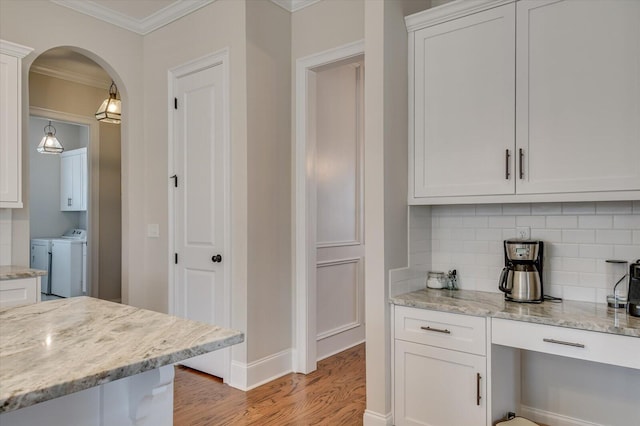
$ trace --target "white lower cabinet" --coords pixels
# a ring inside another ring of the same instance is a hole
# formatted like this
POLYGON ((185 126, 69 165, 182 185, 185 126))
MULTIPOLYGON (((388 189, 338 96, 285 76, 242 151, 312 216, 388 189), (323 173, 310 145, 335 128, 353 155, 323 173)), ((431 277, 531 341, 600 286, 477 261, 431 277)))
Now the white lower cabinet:
POLYGON ((486 357, 433 347, 400 340, 396 340, 395 345, 395 416, 395 425, 465 426, 486 425, 486 357))
POLYGON ((483 318, 395 306, 395 313, 394 380, 395 402, 394 412, 395 425, 464 426, 486 425, 487 420, 487 392, 485 344, 485 319, 483 318), (459 350, 460 348, 477 353, 470 353, 459 350))
POLYGON ((40 277, 34 277, 30 278, 26 278, 6 280, 0 280, 0 308, 4 308, 9 307, 25 305, 36 303, 40 301, 40 277))

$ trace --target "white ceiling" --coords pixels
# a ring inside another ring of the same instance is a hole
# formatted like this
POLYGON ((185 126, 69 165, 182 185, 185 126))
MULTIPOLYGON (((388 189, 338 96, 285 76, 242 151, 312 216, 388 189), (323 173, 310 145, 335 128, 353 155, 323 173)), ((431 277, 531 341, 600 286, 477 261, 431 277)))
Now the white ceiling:
MULTIPOLYGON (((142 35, 147 34, 194 11, 211 3, 216 0, 49 0, 52 2, 72 9, 76 11, 110 23, 142 35)), ((315 3, 321 0, 270 0, 274 3, 290 12, 294 12, 315 3)))
POLYGON ((68 48, 58 47, 49 50, 38 56, 31 66, 30 71, 37 73, 96 87, 108 89, 111 82, 111 78, 107 72, 99 65, 87 57, 68 48))

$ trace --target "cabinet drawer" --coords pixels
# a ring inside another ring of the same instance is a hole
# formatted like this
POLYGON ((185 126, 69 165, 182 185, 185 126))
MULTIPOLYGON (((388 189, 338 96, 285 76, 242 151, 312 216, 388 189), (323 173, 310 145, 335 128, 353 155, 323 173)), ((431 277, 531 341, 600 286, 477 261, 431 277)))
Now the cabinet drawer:
POLYGON ((640 338, 552 326, 501 319, 492 319, 492 343, 507 346, 585 360, 626 367, 640 369, 640 359, 637 355, 640 351, 640 338))
POLYGON ((435 311, 395 306, 395 338, 412 342, 481 355, 486 355, 486 321, 484 317, 478 317, 435 311))
POLYGON ((38 301, 39 290, 37 278, 27 278, 21 279, 4 280, 0 281, 0 308, 24 305, 35 303, 38 301))

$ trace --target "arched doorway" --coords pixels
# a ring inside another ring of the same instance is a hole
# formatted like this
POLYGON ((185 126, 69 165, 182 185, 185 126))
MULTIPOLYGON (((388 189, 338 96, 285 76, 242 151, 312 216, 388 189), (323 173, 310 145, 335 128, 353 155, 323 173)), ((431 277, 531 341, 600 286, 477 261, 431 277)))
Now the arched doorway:
POLYGON ((30 224, 31 238, 56 237, 71 229, 87 229, 87 243, 84 294, 109 300, 121 301, 122 228, 121 191, 121 136, 120 125, 98 122, 93 115, 108 94, 108 88, 112 79, 117 81, 117 76, 112 76, 101 66, 89 57, 91 53, 68 47, 57 47, 46 51, 36 58, 30 67, 29 78, 29 93, 30 121, 27 134, 29 174, 30 224), (61 157, 36 153, 35 146, 43 136, 42 119, 50 121, 66 131, 68 138, 69 153, 86 148, 86 162, 87 174, 86 191, 87 199, 86 208, 68 210, 57 201, 61 197, 52 196, 50 192, 60 192, 63 185, 63 170, 61 157), (85 141, 72 140, 74 134, 87 136, 85 141))

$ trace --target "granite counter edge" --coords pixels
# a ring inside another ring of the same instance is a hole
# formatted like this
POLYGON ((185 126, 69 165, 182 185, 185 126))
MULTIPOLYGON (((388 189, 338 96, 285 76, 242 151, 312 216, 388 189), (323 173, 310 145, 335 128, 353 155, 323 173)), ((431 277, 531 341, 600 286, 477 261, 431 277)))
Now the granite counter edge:
POLYGON ((163 354, 153 358, 138 360, 128 364, 105 370, 90 376, 46 388, 33 390, 0 398, 0 413, 9 412, 84 390, 104 384, 185 360, 200 355, 208 353, 243 342, 245 335, 237 330, 235 334, 223 339, 183 349, 167 354, 163 354))

